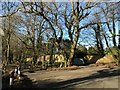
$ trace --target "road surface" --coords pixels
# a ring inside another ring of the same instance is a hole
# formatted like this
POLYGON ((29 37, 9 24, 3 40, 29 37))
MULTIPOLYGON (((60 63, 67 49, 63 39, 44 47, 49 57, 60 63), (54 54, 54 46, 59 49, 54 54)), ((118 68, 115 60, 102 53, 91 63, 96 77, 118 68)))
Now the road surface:
POLYGON ((35 86, 39 88, 58 88, 62 89, 73 88, 119 88, 118 83, 119 85, 119 80, 120 70, 116 68, 117 69, 111 69, 102 67, 98 66, 100 67, 85 67, 80 69, 74 70, 67 70, 51 71, 37 71, 34 73, 28 73, 30 72, 23 73, 29 77, 27 78, 30 78, 35 86))

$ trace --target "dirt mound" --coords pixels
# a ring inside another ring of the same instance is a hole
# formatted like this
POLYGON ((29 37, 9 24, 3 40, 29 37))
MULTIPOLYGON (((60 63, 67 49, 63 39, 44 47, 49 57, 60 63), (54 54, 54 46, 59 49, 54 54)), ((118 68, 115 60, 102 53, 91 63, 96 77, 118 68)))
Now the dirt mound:
POLYGON ((114 59, 113 55, 108 55, 104 56, 104 57, 97 60, 96 64, 102 64, 115 63, 116 62, 115 57, 114 59))

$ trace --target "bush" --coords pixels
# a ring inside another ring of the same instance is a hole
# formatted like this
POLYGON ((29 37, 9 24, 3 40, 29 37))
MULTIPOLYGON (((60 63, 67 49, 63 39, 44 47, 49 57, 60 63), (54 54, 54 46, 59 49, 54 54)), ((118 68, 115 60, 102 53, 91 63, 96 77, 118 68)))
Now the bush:
POLYGON ((87 48, 85 46, 79 45, 81 46, 77 46, 75 52, 75 58, 84 58, 84 57, 87 53, 87 48))
POLYGON ((56 67, 60 67, 61 63, 62 63, 62 66, 64 66, 64 62, 58 62, 54 62, 53 66, 56 67))
POLYGON ((115 59, 116 58, 119 62, 120 60, 120 49, 117 47, 111 47, 110 49, 106 49, 105 52, 106 55, 113 55, 115 59))
POLYGON ((60 62, 54 62, 53 66, 55 67, 59 67, 60 66, 60 62))
POLYGON ((35 72, 33 68, 33 66, 30 66, 29 72, 32 73, 34 73, 35 72))

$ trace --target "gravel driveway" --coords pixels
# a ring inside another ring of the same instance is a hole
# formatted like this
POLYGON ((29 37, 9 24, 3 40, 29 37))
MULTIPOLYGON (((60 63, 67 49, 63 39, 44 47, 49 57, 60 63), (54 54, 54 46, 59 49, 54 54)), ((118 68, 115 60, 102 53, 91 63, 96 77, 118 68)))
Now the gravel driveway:
POLYGON ((120 73, 119 74, 120 70, 120 69, 113 69, 105 68, 101 66, 97 67, 84 67, 80 69, 74 70, 67 70, 51 71, 37 71, 34 73, 25 72, 24 74, 28 76, 28 78, 30 78, 35 86, 39 88, 57 88, 61 89, 74 88, 120 88, 118 87, 119 79, 118 80, 120 73))

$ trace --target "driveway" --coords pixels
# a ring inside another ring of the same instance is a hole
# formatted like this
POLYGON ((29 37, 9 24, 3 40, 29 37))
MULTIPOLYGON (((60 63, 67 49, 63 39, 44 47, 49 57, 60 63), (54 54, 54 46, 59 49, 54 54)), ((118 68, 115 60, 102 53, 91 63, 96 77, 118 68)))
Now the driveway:
POLYGON ((34 73, 25 72, 24 74, 28 76, 28 78, 30 78, 35 86, 39 88, 57 88, 61 89, 74 88, 118 88, 119 79, 118 81, 118 79, 120 74, 120 70, 116 68, 117 69, 112 69, 101 67, 103 66, 93 67, 89 67, 87 66, 80 69, 74 70, 66 70, 50 71, 37 71, 34 73))

